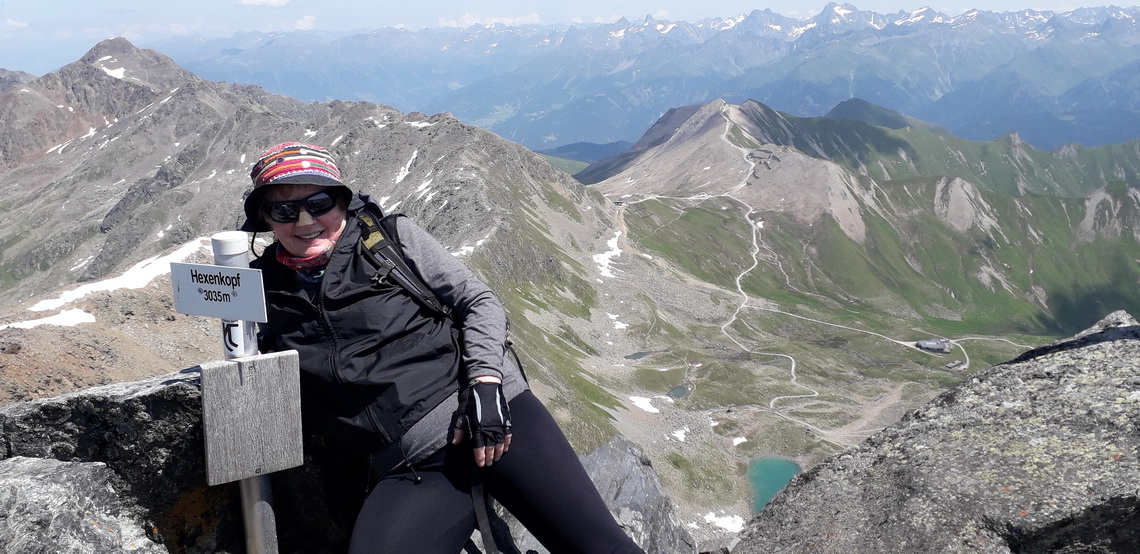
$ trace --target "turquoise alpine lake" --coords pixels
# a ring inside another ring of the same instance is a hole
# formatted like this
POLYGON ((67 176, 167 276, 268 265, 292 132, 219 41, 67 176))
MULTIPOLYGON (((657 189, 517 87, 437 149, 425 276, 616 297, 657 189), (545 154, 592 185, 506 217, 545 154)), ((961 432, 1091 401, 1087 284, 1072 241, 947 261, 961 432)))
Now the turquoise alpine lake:
POLYGON ((782 458, 762 458, 751 461, 747 474, 754 492, 754 513, 758 513, 801 469, 795 462, 782 458))

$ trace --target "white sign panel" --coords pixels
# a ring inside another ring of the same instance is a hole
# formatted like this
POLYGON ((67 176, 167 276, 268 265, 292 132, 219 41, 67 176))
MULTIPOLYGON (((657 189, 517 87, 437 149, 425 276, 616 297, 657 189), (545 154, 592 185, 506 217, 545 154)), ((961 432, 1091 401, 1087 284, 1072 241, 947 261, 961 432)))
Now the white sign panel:
POLYGON ((173 285, 176 311, 184 314, 205 316, 238 321, 266 322, 267 318, 261 270, 255 269, 199 264, 171 263, 171 277, 173 285))

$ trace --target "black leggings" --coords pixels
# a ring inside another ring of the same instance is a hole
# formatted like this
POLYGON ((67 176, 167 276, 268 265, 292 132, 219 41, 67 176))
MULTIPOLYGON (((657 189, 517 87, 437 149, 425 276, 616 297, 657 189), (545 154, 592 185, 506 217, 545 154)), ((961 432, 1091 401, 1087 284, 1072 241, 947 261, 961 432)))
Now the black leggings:
MULTIPOLYGON (((586 553, 593 554, 644 553, 616 523, 559 427, 539 400, 528 391, 510 401, 513 436, 510 449, 499 462, 484 470, 484 488, 508 510, 552 553, 586 553)), ((470 491, 470 475, 474 464, 471 446, 465 443, 458 446, 448 446, 415 468, 415 474, 422 480, 417 484, 412 473, 406 470, 388 475, 379 481, 368 497, 356 521, 349 550, 350 554, 396 553, 457 554, 477 527, 470 491)))

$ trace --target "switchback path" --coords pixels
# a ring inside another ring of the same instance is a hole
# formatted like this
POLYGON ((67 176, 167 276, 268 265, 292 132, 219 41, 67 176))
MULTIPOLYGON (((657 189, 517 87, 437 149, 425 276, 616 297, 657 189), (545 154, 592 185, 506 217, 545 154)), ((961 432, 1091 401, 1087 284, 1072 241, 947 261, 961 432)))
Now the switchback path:
MULTIPOLYGON (((688 210, 714 199, 727 199, 742 207, 743 218, 751 232, 750 264, 735 277, 735 287, 740 300, 729 317, 720 327, 721 333, 742 350, 751 354, 779 357, 789 361, 788 384, 803 390, 804 394, 791 394, 772 397, 767 404, 766 410, 779 417, 808 429, 824 441, 845 448, 856 444, 845 439, 867 436, 881 429, 859 429, 860 422, 872 422, 888 406, 901 401, 901 392, 905 384, 896 386, 886 396, 864 410, 863 416, 857 420, 833 429, 822 428, 781 411, 780 406, 785 401, 820 397, 819 391, 799 381, 797 374, 798 360, 793 356, 779 352, 768 352, 759 347, 747 345, 729 330, 739 322, 741 313, 747 309, 762 310, 822 325, 870 335, 902 347, 920 351, 913 340, 900 340, 876 332, 799 315, 770 307, 765 299, 752 297, 744 290, 742 281, 764 262, 782 274, 788 287, 801 294, 819 296, 796 288, 776 252, 767 245, 760 234, 764 222, 753 220, 757 208, 732 194, 747 184, 746 179, 730 191, 720 194, 702 193, 690 196, 674 196, 655 194, 640 196, 626 195, 617 210, 616 223, 625 238, 639 248, 638 242, 675 223, 688 210), (624 206, 655 199, 667 200, 684 204, 676 207, 677 216, 636 240, 630 235, 624 217, 624 206), (765 260, 760 256, 762 251, 766 253, 765 260)), ((969 367, 969 356, 962 342, 969 340, 999 340, 1027 349, 1032 347, 1004 339, 988 337, 966 337, 958 340, 950 339, 951 343, 961 349, 966 359, 963 370, 969 367)), ((750 166, 747 175, 752 175, 756 164, 750 157, 747 149, 734 145, 741 153, 742 159, 750 166)), ((721 138, 730 144, 729 136, 732 124, 727 122, 721 138)), ((689 380, 688 371, 695 365, 688 363, 685 380, 689 380)), ((746 410, 750 406, 736 406, 746 410)))
MULTIPOLYGON (((766 410, 781 418, 809 429, 821 439, 842 448, 850 447, 854 442, 841 440, 845 437, 864 437, 878 430, 858 430, 836 429, 824 429, 783 412, 778 407, 780 401, 819 397, 819 391, 798 381, 797 370, 798 361, 795 357, 779 352, 769 352, 745 344, 730 332, 730 327, 736 324, 744 310, 753 308, 776 312, 818 323, 874 335, 894 343, 910 347, 912 344, 869 331, 805 317, 761 306, 762 303, 744 291, 742 280, 763 262, 769 263, 782 273, 790 286, 790 279, 772 250, 763 244, 760 233, 760 225, 752 222, 751 216, 755 213, 755 208, 728 193, 717 195, 701 194, 688 197, 667 196, 654 194, 625 201, 626 206, 655 199, 687 203, 687 207, 679 209, 676 218, 669 222, 660 225, 645 236, 650 236, 660 229, 667 228, 684 214, 685 210, 714 199, 728 199, 745 209, 743 216, 752 232, 751 263, 735 277, 735 284, 740 300, 729 317, 720 327, 722 334, 740 349, 751 354, 779 357, 789 361, 789 374, 788 383, 804 390, 804 394, 776 396, 770 399, 766 410), (770 254, 771 260, 762 260, 760 254, 762 250, 770 254)), ((617 209, 617 225, 625 237, 636 245, 637 241, 628 232, 628 228, 624 220, 624 206, 617 209)), ((738 405, 737 409, 748 408, 738 405)))

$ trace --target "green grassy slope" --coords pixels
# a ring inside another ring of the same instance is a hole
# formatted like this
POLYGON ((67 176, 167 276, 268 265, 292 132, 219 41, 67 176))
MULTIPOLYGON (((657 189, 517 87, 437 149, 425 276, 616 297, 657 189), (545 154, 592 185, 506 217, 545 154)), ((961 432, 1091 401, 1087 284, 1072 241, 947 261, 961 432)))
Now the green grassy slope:
POLYGON ((859 199, 867 234, 861 243, 849 237, 829 215, 809 224, 759 205, 751 215, 741 202, 727 197, 636 199, 623 209, 629 244, 676 270, 723 291, 724 321, 681 321, 671 351, 637 365, 637 383, 661 394, 684 382, 693 393, 675 402, 678 407, 713 414, 754 414, 725 416, 726 427, 716 432, 749 438, 744 448, 806 460, 840 448, 827 434, 859 422, 867 407, 893 395, 902 406, 960 382, 972 371, 1007 361, 1030 347, 1078 332, 1115 309, 1140 313, 1140 240, 1140 182, 1133 167, 1140 167, 1140 143, 1042 152, 1011 138, 985 143, 962 140, 932 126, 878 127, 854 119, 790 118, 756 104, 752 127, 736 126, 724 135, 741 149, 777 142, 844 166, 871 195, 859 199), (956 341, 950 354, 933 354, 912 348, 915 340, 943 336, 956 341), (969 206, 970 224, 952 223, 948 205, 969 206), (967 371, 946 366, 951 361, 968 362, 967 371), (782 419, 772 418, 771 401, 782 419))

